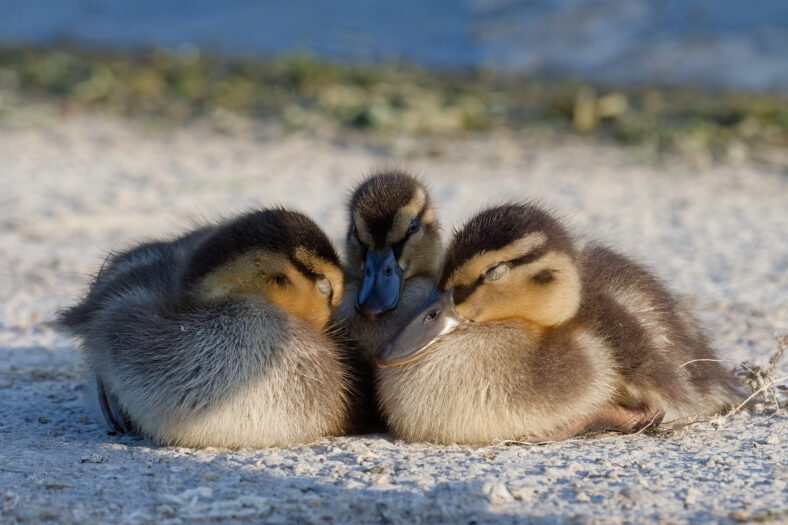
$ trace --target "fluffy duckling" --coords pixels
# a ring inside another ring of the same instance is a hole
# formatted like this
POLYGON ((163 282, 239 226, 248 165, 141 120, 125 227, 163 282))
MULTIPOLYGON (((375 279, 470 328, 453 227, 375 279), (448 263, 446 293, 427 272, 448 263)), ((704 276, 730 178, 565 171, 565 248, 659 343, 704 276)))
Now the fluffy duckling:
POLYGON ((532 204, 509 204, 481 211, 456 233, 447 250, 437 286, 430 303, 380 352, 379 393, 383 410, 395 436, 411 441, 479 444, 511 439, 538 441, 563 439, 592 430, 636 431, 653 424, 720 412, 738 399, 735 379, 718 363, 696 322, 684 311, 663 284, 639 264, 601 245, 577 246, 563 225, 546 211, 532 204))
POLYGON ((60 323, 78 337, 99 383, 99 400, 108 423, 116 430, 134 429, 163 444, 196 447, 254 448, 305 442, 324 436, 342 434, 348 422, 348 376, 344 357, 325 329, 331 315, 343 294, 343 275, 336 251, 320 228, 305 215, 282 209, 250 212, 226 223, 203 228, 170 242, 150 242, 127 252, 109 257, 82 302, 60 313, 60 323))
POLYGON ((336 317, 346 329, 349 335, 360 347, 370 364, 374 364, 375 353, 400 330, 424 303, 434 286, 440 260, 441 247, 438 222, 427 189, 416 178, 404 172, 391 171, 373 174, 354 189, 348 205, 348 227, 346 239, 346 294, 336 313, 336 317))

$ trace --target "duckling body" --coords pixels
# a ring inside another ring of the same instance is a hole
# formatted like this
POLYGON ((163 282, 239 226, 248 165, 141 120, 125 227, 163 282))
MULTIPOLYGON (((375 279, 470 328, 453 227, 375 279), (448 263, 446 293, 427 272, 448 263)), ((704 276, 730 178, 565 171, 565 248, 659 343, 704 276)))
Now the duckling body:
POLYGON ((563 439, 589 431, 606 429, 633 432, 652 424, 719 412, 737 400, 736 382, 717 362, 695 360, 715 358, 697 324, 657 279, 641 266, 603 246, 591 244, 579 249, 564 227, 547 212, 534 205, 511 204, 488 209, 471 219, 455 236, 446 253, 434 299, 380 354, 379 391, 383 411, 395 436, 411 441, 480 444, 512 439, 536 441, 563 439))
POLYGON ((99 380, 99 396, 109 423, 120 431, 129 426, 163 444, 198 447, 254 448, 311 441, 322 436, 342 433, 347 423, 348 375, 340 349, 323 330, 342 293, 342 278, 338 257, 324 234, 304 215, 279 209, 250 213, 220 225, 201 229, 170 242, 149 243, 108 259, 83 301, 62 313, 60 323, 79 337, 89 364, 99 380))

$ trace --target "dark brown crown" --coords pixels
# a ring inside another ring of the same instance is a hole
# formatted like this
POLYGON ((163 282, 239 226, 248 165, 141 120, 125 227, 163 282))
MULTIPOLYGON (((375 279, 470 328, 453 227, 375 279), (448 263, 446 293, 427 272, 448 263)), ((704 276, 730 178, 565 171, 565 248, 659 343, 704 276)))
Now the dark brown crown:
POLYGON ((418 188, 422 188, 427 196, 425 208, 429 205, 429 198, 423 184, 417 179, 411 175, 400 171, 390 171, 375 174, 363 181, 353 192, 349 202, 349 208, 351 215, 349 219, 350 227, 348 235, 351 235, 354 227, 353 211, 357 211, 363 219, 373 238, 373 249, 383 249, 386 243, 386 239, 399 210, 410 202, 416 194, 418 188))
POLYGON ((247 213, 218 227, 215 232, 200 244, 193 254, 183 275, 182 282, 185 288, 192 286, 200 279, 215 269, 244 253, 254 249, 267 250, 287 255, 298 269, 308 277, 313 277, 293 255, 297 248, 303 248, 336 265, 341 265, 336 251, 326 235, 315 222, 304 214, 280 208, 275 208, 247 213))
POLYGON ((483 210, 467 221, 460 229, 456 230, 444 256, 443 264, 438 286, 442 289, 451 275, 477 254, 501 249, 530 233, 543 232, 546 236, 550 249, 573 254, 572 242, 568 233, 559 221, 546 211, 531 203, 509 203, 483 210))

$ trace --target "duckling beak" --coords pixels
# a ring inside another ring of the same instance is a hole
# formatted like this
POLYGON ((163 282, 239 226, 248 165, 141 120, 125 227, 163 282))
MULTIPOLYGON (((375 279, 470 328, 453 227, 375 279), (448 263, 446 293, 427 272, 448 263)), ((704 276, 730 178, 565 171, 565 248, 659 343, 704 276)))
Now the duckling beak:
POLYGON ((428 348, 439 338, 456 330, 463 322, 455 308, 451 290, 441 293, 434 290, 428 299, 425 305, 397 335, 384 347, 377 357, 378 366, 384 367, 400 365, 414 361, 424 356, 428 348))
POLYGON ((355 309, 362 315, 370 319, 376 319, 386 312, 396 307, 398 303, 403 281, 403 272, 398 263, 392 249, 382 253, 376 253, 371 250, 367 251, 364 269, 364 277, 357 295, 355 309))

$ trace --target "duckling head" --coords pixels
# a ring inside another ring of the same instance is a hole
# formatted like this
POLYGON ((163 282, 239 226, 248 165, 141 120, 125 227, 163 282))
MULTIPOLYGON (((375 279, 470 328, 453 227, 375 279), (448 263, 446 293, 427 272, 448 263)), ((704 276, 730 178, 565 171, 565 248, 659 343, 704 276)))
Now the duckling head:
POLYGON ((427 191, 423 184, 414 177, 404 172, 390 171, 375 174, 363 181, 353 192, 349 202, 349 225, 347 236, 348 274, 361 280, 355 304, 357 312, 370 319, 375 319, 396 307, 404 284, 411 277, 420 276, 435 277, 439 267, 440 248, 439 225, 427 191))
POLYGON ((218 301, 234 296, 258 296, 288 313, 305 321, 318 330, 325 327, 333 310, 341 301, 343 290, 343 275, 339 259, 335 249, 323 231, 310 218, 300 213, 278 208, 252 212, 222 225, 198 246, 185 268, 182 278, 182 284, 185 291, 200 301, 218 301))
POLYGON ((406 363, 420 358, 435 340, 469 324, 508 321, 520 321, 530 332, 538 334, 547 328, 557 326, 574 317, 580 305, 581 285, 571 237, 559 221, 534 204, 507 204, 487 209, 477 214, 456 232, 446 252, 437 285, 424 307, 379 354, 378 361, 383 367, 406 363))

